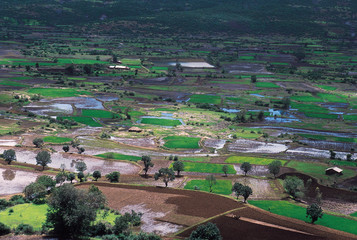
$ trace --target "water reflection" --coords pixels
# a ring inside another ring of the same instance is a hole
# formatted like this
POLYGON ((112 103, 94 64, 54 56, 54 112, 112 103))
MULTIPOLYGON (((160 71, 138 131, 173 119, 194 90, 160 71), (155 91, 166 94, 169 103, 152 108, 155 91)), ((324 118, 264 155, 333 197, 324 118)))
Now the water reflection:
POLYGON ((15 178, 16 174, 16 172, 9 169, 8 169, 4 171, 3 171, 2 175, 3 179, 7 181, 11 181, 15 178))

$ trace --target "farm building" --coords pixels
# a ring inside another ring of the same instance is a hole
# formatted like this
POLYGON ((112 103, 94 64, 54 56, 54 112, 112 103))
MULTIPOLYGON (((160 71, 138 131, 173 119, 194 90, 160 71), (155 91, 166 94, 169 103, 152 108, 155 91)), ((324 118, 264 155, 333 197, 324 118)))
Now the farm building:
POLYGON ((132 127, 127 131, 131 132, 135 132, 139 133, 142 132, 142 129, 141 129, 137 127, 132 127))
POLYGON ((342 175, 343 170, 337 167, 329 167, 331 168, 327 168, 325 171, 326 175, 331 175, 335 174, 342 175))
POLYGON ((126 70, 130 70, 130 68, 126 66, 120 65, 112 65, 107 68, 112 69, 126 70))

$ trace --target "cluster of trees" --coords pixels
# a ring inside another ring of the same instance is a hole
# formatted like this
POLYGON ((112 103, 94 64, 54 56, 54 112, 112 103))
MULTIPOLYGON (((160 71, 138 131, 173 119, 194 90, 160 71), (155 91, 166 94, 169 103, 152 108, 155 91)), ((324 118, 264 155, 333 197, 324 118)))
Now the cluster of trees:
POLYGON ((236 196, 238 200, 239 196, 243 196, 244 200, 245 203, 246 201, 250 195, 252 195, 253 192, 251 188, 250 187, 246 185, 242 185, 241 183, 237 182, 233 185, 232 189, 232 193, 233 191, 236 196))

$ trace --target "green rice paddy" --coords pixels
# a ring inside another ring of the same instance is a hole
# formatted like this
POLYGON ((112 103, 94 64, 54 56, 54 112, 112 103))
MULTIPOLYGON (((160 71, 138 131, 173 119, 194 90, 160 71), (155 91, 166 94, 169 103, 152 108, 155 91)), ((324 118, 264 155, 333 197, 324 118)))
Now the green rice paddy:
MULTIPOLYGON (((232 182, 229 180, 218 180, 217 179, 216 184, 214 184, 212 188, 212 192, 218 194, 230 195, 232 193, 231 188, 232 190, 232 182)), ((184 189, 195 190, 195 187, 198 187, 200 191, 210 192, 208 191, 210 191, 208 183, 206 180, 190 180, 184 187, 184 189)))
POLYGON ((200 138, 196 137, 177 136, 168 136, 163 139, 165 142, 164 146, 168 148, 175 149, 175 148, 190 149, 197 149, 200 147, 199 144, 200 138))

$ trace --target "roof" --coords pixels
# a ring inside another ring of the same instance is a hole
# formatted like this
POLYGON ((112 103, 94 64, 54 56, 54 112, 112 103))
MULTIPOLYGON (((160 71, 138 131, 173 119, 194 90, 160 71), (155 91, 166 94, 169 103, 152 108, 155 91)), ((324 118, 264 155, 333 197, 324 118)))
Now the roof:
POLYGON ((337 167, 331 167, 329 168, 328 168, 324 171, 330 171, 330 170, 334 171, 338 173, 340 173, 344 170, 337 167))
POLYGON ((139 132, 143 130, 138 127, 131 127, 129 130, 130 131, 132 131, 139 132))

